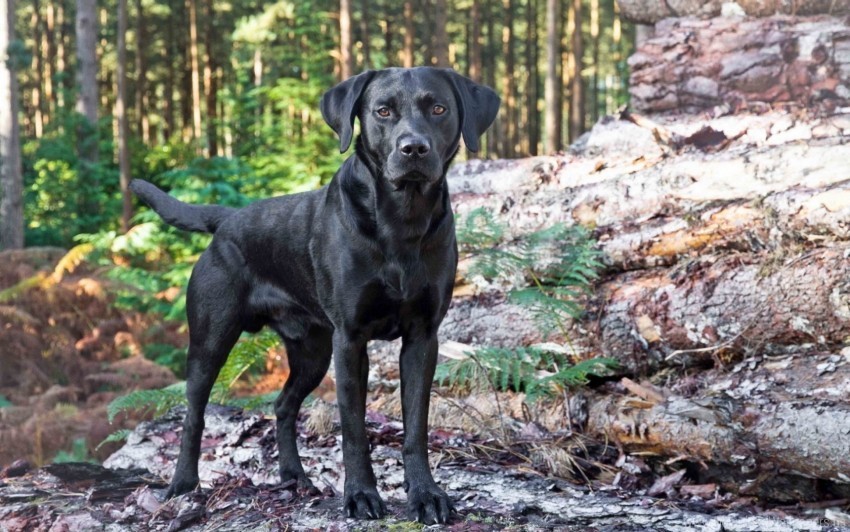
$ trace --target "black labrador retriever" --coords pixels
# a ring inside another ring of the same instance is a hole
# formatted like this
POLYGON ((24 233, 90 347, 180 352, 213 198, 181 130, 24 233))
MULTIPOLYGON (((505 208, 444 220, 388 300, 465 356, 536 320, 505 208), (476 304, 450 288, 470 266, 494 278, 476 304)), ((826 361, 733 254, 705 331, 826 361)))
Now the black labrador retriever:
POLYGON ((186 292, 190 340, 187 367, 188 412, 185 418, 179 458, 167 496, 174 496, 194 489, 198 483, 198 463, 205 411, 212 385, 242 331, 256 332, 268 324, 285 343, 291 373, 275 403, 281 481, 295 479, 301 488, 311 488, 296 448, 295 420, 303 400, 320 382, 328 369, 333 352, 342 429, 345 473, 344 511, 351 517, 381 518, 386 512, 372 468, 364 419, 368 369, 367 342, 372 339, 403 339, 400 364, 404 433, 403 452, 409 516, 425 523, 446 522, 453 510, 451 500, 433 479, 427 458, 429 396, 437 357, 437 331, 450 303, 458 258, 453 218, 445 174, 463 139, 468 150, 478 151, 480 136, 494 120, 501 100, 493 91, 447 69, 422 68, 367 71, 345 81, 325 93, 320 104, 323 117, 339 136, 341 153, 351 144, 355 116, 361 123, 355 154, 346 160, 329 185, 318 190, 259 201, 241 209, 183 204, 146 181, 134 180, 130 188, 166 222, 181 229, 214 233, 214 239, 195 267, 186 292))

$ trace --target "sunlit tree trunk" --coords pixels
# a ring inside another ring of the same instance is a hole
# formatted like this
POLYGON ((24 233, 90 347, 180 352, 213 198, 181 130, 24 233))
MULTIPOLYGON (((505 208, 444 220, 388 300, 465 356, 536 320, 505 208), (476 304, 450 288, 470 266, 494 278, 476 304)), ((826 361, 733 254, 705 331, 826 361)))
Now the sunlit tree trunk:
POLYGON ((31 20, 31 26, 33 29, 33 43, 34 47, 32 55, 32 61, 31 65, 34 81, 31 91, 32 134, 37 138, 41 138, 43 134, 44 120, 41 95, 41 88, 43 84, 42 57, 42 28, 41 9, 39 0, 33 0, 33 14, 31 20))
POLYGON ((204 85, 207 120, 207 142, 208 156, 215 157, 219 155, 218 138, 218 126, 217 103, 218 84, 216 75, 217 69, 217 53, 215 48, 216 30, 214 25, 215 15, 213 0, 205 0, 205 46, 204 85))
POLYGON ((562 144, 561 133, 561 96, 562 86, 559 71, 561 60, 559 22, 559 0, 546 0, 546 42, 547 64, 544 93, 545 109, 545 144, 544 151, 550 154, 559 150, 562 144))
MULTIPOLYGON (((176 70, 176 62, 181 56, 178 44, 174 34, 174 24, 166 24, 165 32, 166 40, 162 49, 161 57, 166 67, 166 74, 164 82, 164 96, 162 104, 163 124, 163 137, 167 143, 175 133, 175 107, 174 103, 175 93, 175 86, 177 77, 176 70)), ((174 18, 173 0, 169 0, 169 4, 171 17, 174 18)))
POLYGON ((472 0, 470 12, 470 28, 469 63, 469 77, 475 81, 480 83, 482 74, 481 55, 481 28, 480 5, 480 0, 472 0))
POLYGON ((60 108, 65 108, 65 93, 70 93, 74 89, 75 77, 71 75, 70 61, 68 59, 68 50, 71 49, 70 40, 70 36, 72 33, 69 23, 66 21, 64 4, 60 1, 56 7, 56 26, 58 30, 58 37, 55 50, 55 56, 56 68, 54 72, 61 72, 65 73, 61 85, 57 87, 55 94, 56 105, 60 108))
POLYGON ((43 85, 45 104, 45 123, 49 123, 55 111, 56 105, 56 94, 54 90, 54 79, 56 64, 56 46, 55 33, 56 21, 55 10, 53 0, 48 0, 45 9, 45 14, 42 50, 44 54, 44 67, 43 85))
POLYGON ((582 32, 582 0, 572 0, 571 10, 572 20, 571 46, 570 54, 572 58, 573 70, 571 80, 570 129, 570 142, 574 142, 584 131, 585 107, 585 95, 582 75, 584 46, 582 32))
POLYGON ((413 2, 412 0, 405 0, 403 13, 405 30, 404 35, 402 61, 402 65, 408 68, 414 66, 414 35, 413 2))
POLYGON ((14 39, 14 29, 15 11, 14 0, 0 0, 0 249, 11 249, 22 248, 24 244, 23 190, 18 118, 18 100, 16 75, 14 70, 15 66, 6 53, 14 39))
POLYGON ((599 66, 600 44, 599 0, 591 0, 590 5, 590 30, 593 66, 591 82, 591 98, 592 102, 591 111, 591 122, 596 124, 599 114, 599 66))
POLYGON ((391 0, 387 0, 383 6, 384 11, 383 24, 382 28, 384 39, 384 52, 389 66, 393 66, 398 64, 397 59, 393 36, 395 29, 393 14, 393 4, 391 0))
POLYGON ((186 0, 187 8, 189 16, 189 51, 191 66, 192 121, 192 131, 193 139, 198 140, 202 138, 201 104, 200 70, 198 52, 197 21, 197 0, 186 0))
POLYGON ((340 0, 340 11, 339 15, 340 25, 340 78, 343 80, 347 79, 353 75, 354 67, 354 58, 352 52, 351 8, 350 0, 340 0))
POLYGON ((539 139, 538 88, 538 50, 537 27, 537 0, 528 0, 526 8, 526 39, 525 60, 528 68, 525 91, 527 123, 526 131, 527 139, 527 154, 537 156, 539 139))
POLYGON ((129 189, 130 175, 130 161, 128 145, 128 123, 126 109, 126 57, 127 9, 127 0, 118 0, 117 57, 117 91, 115 105, 115 112, 118 130, 118 144, 119 178, 122 201, 122 210, 121 227, 123 233, 129 229, 130 219, 132 215, 132 203, 129 189))
POLYGON ((515 136, 517 112, 516 103, 516 91, 514 75, 515 62, 513 42, 514 38, 513 31, 513 6, 511 0, 503 0, 503 6, 505 21, 502 30, 502 55, 505 61, 505 70, 503 80, 504 102, 504 109, 502 125, 503 142, 500 156, 511 159, 515 154, 515 136))
POLYGON ((148 48, 146 21, 142 4, 142 0, 135 0, 136 17, 136 55, 135 59, 136 65, 136 116, 138 124, 138 130, 143 142, 147 144, 151 141, 150 126, 148 111, 149 103, 147 77, 147 46, 148 48))
POLYGON ((78 140, 81 158, 93 164, 97 159, 97 121, 99 100, 98 95, 98 66, 96 56, 97 29, 96 6, 96 0, 77 0, 76 27, 77 55, 77 77, 78 89, 76 109, 85 118, 86 126, 80 130, 78 140))
POLYGON ((449 55, 449 45, 446 27, 447 25, 447 9, 446 0, 436 0, 434 3, 435 7, 434 12, 434 23, 432 44, 433 58, 433 62, 436 66, 445 68, 450 66, 449 55))
POLYGON ((360 29, 361 33, 363 56, 363 70, 371 68, 371 45, 370 41, 371 37, 370 26, 369 0, 361 0, 360 29))

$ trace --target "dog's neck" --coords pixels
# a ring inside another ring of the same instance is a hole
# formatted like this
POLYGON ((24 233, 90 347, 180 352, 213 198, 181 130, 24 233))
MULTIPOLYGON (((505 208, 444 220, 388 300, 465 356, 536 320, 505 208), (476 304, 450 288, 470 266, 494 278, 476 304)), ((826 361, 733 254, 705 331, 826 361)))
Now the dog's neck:
POLYGON ((398 258, 417 260, 420 252, 432 239, 444 237, 444 232, 452 229, 452 217, 447 184, 444 176, 434 184, 409 183, 396 190, 372 163, 357 153, 346 160, 334 181, 338 187, 342 197, 347 224, 369 239, 373 239, 383 251, 398 258))

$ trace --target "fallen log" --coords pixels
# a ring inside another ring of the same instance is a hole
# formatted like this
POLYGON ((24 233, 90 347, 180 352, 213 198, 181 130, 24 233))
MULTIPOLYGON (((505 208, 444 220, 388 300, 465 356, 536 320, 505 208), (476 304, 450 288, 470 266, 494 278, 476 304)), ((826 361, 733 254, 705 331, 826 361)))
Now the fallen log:
POLYGON ((693 0, 617 0, 624 19, 641 24, 654 24, 659 21, 671 17, 690 17, 711 18, 722 14, 764 17, 781 14, 798 16, 827 14, 838 16, 850 13, 850 0, 783 0, 766 2, 762 0, 738 0, 734 2, 726 2, 719 0, 699 1, 693 0))
POLYGON ((850 406, 847 399, 850 388, 850 358, 839 354, 799 352, 783 357, 755 357, 736 366, 732 372, 706 372, 696 377, 675 381, 666 389, 673 392, 662 400, 649 400, 631 395, 609 395, 592 399, 588 417, 587 432, 596 437, 610 438, 626 452, 663 459, 670 458, 692 463, 696 483, 717 482, 725 490, 775 501, 794 502, 846 497, 850 492, 850 406), (696 394, 692 388, 703 386, 696 394), (808 479, 821 479, 821 484, 808 479))
MULTIPOLYGON (((642 112, 662 112, 676 110, 703 110, 725 105, 733 109, 789 104, 808 109, 831 111, 839 107, 846 107, 850 99, 850 31, 842 18, 828 16, 810 17, 778 17, 743 19, 737 17, 725 17, 702 20, 691 18, 670 18, 657 23, 655 36, 643 42, 629 60, 631 105, 642 112)), ((837 6, 842 13, 850 12, 850 2, 844 1, 837 6)), ((752 7, 763 2, 748 2, 752 7)))
POLYGON ((841 246, 813 250, 787 258, 741 253, 722 257, 707 256, 674 268, 631 273, 615 277, 602 286, 598 319, 598 339, 602 353, 620 359, 628 367, 646 372, 666 364, 710 364, 721 359, 766 351, 777 346, 811 344, 826 346, 840 344, 850 335, 850 284, 847 258, 850 248, 841 246))

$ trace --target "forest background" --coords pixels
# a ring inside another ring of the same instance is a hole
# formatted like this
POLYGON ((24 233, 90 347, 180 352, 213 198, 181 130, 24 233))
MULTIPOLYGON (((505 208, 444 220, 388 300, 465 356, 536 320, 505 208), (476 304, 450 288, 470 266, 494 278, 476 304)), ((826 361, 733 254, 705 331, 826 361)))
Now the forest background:
MULTIPOLYGON (((424 65, 450 67, 497 90, 504 104, 479 158, 512 158, 560 151, 603 115, 614 111, 628 99, 626 59, 634 48, 634 28, 621 19, 615 0, 408 0, 400 3, 383 0, 226 1, 218 0, 17 0, 9 13, 7 33, 11 79, 7 89, 19 115, 19 141, 9 119, 9 164, 5 164, 0 248, 46 245, 70 247, 81 242, 110 242, 141 221, 126 187, 132 177, 151 180, 186 200, 241 205, 252 199, 314 188, 329 181, 342 159, 317 107, 321 94, 338 81, 367 68, 424 65), (23 202, 15 201, 17 183, 21 183, 23 202)), ((145 248, 148 264, 191 261, 204 244, 204 237, 189 237, 148 226, 137 229, 146 236, 131 241, 145 248)))

